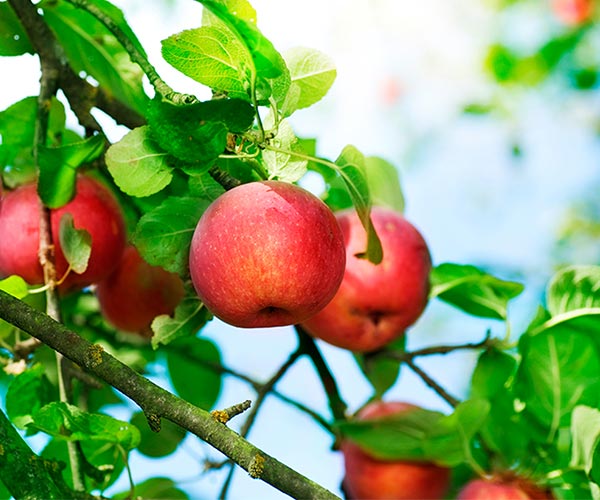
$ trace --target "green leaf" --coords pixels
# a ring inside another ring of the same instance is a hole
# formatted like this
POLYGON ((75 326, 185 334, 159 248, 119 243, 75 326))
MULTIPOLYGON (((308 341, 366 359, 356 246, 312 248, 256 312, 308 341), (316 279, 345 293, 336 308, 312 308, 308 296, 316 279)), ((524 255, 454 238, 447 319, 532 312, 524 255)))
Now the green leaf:
MULTIPOLYGON (((45 0, 38 5, 44 10, 44 19, 54 32, 65 51, 70 64, 76 73, 87 73, 119 100, 139 113, 144 115, 148 101, 142 85, 143 72, 138 65, 132 62, 129 55, 108 29, 92 15, 65 2, 57 2, 45 0)), ((115 21, 125 31, 129 38, 139 50, 141 46, 125 22, 121 12, 106 1, 93 0, 95 4, 115 21)))
POLYGON ((600 410, 583 405, 578 405, 573 410, 570 426, 572 438, 572 451, 569 465, 574 468, 583 468, 587 474, 592 470, 592 466, 596 459, 596 450, 600 441, 600 410))
POLYGON ((437 463, 452 467, 456 466, 462 463, 469 463, 473 461, 472 454, 473 438, 484 424, 490 411, 490 405, 488 401, 481 399, 472 399, 461 402, 456 408, 453 413, 440 419, 435 427, 431 428, 427 436, 424 447, 426 455, 437 463))
POLYGON ((172 170, 167 161, 168 154, 157 145, 150 134, 148 125, 133 129, 129 132, 118 142, 112 145, 108 150, 105 157, 108 169, 119 188, 124 192, 132 196, 141 197, 147 196, 157 193, 170 184, 172 177, 172 170))
POLYGON ((211 201, 215 200, 225 192, 225 189, 216 181, 213 178, 208 172, 202 172, 195 175, 190 175, 189 182, 188 182, 190 193, 193 197, 204 198, 211 201))
MULTIPOLYGON (((276 179, 285 182, 295 182, 302 178, 306 172, 307 168, 307 160, 298 158, 283 151, 296 152, 300 152, 300 146, 297 138, 291 126, 286 120, 282 120, 279 124, 277 131, 277 135, 271 140, 270 145, 274 146, 276 150, 270 150, 268 145, 261 155, 270 178, 268 179, 276 179)), ((272 114, 264 122, 265 127, 272 127, 272 114)))
POLYGON ((449 263, 443 263, 433 269, 431 275, 431 286, 430 297, 436 297, 462 310, 467 313, 475 316, 499 319, 506 319, 508 302, 520 294, 524 288, 522 284, 515 282, 502 280, 487 273, 474 266, 449 263))
POLYGON ((32 415, 36 413, 41 407, 50 402, 56 397, 55 391, 45 374, 43 365, 37 363, 13 379, 8 387, 5 401, 7 414, 13 423, 21 429, 25 429, 32 420, 32 415))
POLYGON ((517 362, 513 356, 502 351, 496 348, 490 348, 481 353, 478 360, 472 375, 471 382, 471 398, 492 399, 507 385, 516 372, 517 362))
MULTIPOLYGON (((150 500, 154 499, 159 500, 167 499, 172 500, 188 500, 188 495, 184 492, 176 487, 176 483, 171 479, 163 477, 153 477, 135 485, 135 491, 137 497, 150 500)), ((126 491, 111 496, 115 500, 129 500, 131 497, 131 490, 127 489, 126 491)))
MULTIPOLYGON (((402 362, 376 353, 359 353, 355 352, 353 356, 361 370, 374 389, 374 393, 373 397, 380 399, 395 383, 399 375, 402 362)), ((406 337, 402 336, 386 346, 386 352, 404 352, 406 347, 406 337)))
POLYGON ((38 187, 38 193, 44 204, 51 208, 58 208, 69 202, 74 196, 76 180, 77 168, 84 164, 92 161, 101 156, 104 151, 105 139, 102 135, 95 135, 79 142, 57 147, 48 147, 40 146, 38 152, 40 169, 38 187))
POLYGON ((228 132, 236 133, 245 131, 252 125, 254 118, 254 110, 249 103, 240 99, 218 99, 186 105, 176 105, 157 97, 151 101, 147 114, 148 122, 153 138, 160 147, 178 159, 198 164, 205 168, 221 154, 226 148, 228 132))
POLYGON ((170 344, 167 353, 167 364, 171 381, 176 392, 179 396, 198 407, 208 410, 214 406, 220 394, 222 381, 220 373, 209 366, 218 367, 221 363, 220 353, 214 342, 203 338, 189 337, 180 339, 170 344))
POLYGON ((151 327, 154 333, 152 340, 152 348, 157 349, 161 344, 167 345, 179 338, 194 335, 199 331, 212 316, 202 303, 196 296, 189 293, 178 305, 175 310, 173 316, 163 315, 157 316, 153 321, 151 327))
POLYGON ((21 277, 16 275, 12 275, 0 281, 0 289, 19 299, 21 299, 27 296, 29 292, 27 283, 21 277))
POLYGON ((68 441, 101 441, 118 444, 126 450, 130 450, 138 446, 140 439, 140 434, 136 427, 126 422, 121 421, 107 415, 87 413, 72 405, 61 402, 52 402, 39 409, 33 416, 33 422, 29 424, 30 428, 44 432, 56 438, 68 441))
POLYGON ((428 436, 444 417, 443 413, 420 408, 413 410, 375 419, 361 420, 351 420, 337 424, 340 430, 344 436, 354 442, 371 455, 379 459, 390 460, 406 459, 411 460, 426 460, 430 458, 425 451, 425 447, 428 436))
POLYGON ((198 82, 211 88, 225 93, 229 96, 249 100, 250 80, 245 68, 253 66, 252 57, 246 46, 228 29, 222 26, 214 25, 184 31, 173 35, 162 41, 162 57, 177 70, 198 82))
POLYGON ((485 63, 486 68, 498 82, 505 83, 513 79, 514 79, 516 68, 518 64, 518 56, 508 48, 501 45, 494 45, 489 48, 485 63))
POLYGON ((152 265, 160 266, 169 271, 177 273, 183 276, 189 272, 188 267, 189 248, 195 228, 202 214, 210 204, 209 200, 199 198, 169 197, 159 206, 143 215, 138 222, 133 238, 134 243, 145 260, 152 265))
POLYGON ((576 311, 595 314, 600 313, 600 266, 588 266, 581 265, 566 267, 557 273, 551 280, 548 285, 546 295, 547 309, 553 317, 576 311))
POLYGON ((390 163, 383 159, 376 157, 366 157, 365 160, 367 179, 372 205, 386 207, 401 213, 404 211, 404 198, 397 169, 390 163))
POLYGON ((299 47, 287 51, 283 56, 290 73, 291 85, 288 92, 294 96, 294 100, 286 100, 281 111, 287 116, 291 115, 294 111, 311 106, 323 98, 331 87, 336 77, 336 69, 332 59, 318 50, 299 47))
POLYGON ((285 70, 283 60, 281 56, 276 50, 273 45, 258 29, 255 24, 242 17, 239 17, 228 10, 226 6, 221 3, 217 0, 200 0, 200 2, 225 24, 239 39, 248 49, 252 57, 257 77, 267 79, 276 78, 282 74, 285 70))
POLYGON ((571 330, 563 325, 543 332, 534 336, 526 335, 521 337, 519 344, 522 359, 517 375, 516 385, 520 398, 525 404, 527 411, 548 428, 548 435, 552 438, 560 427, 568 424, 571 413, 577 405, 599 406, 600 400, 600 380, 598 376, 600 372, 600 357, 593 340, 583 333, 571 330))
POLYGON ((92 239, 90 233, 84 229, 76 229, 74 226, 73 217, 71 213, 66 213, 60 218, 59 233, 59 239, 62 250, 66 260, 74 272, 81 274, 87 269, 88 264, 91 253, 92 239))
POLYGON ((16 56, 28 53, 33 54, 34 50, 31 45, 28 37, 22 25, 11 6, 8 2, 0 2, 0 56, 16 56))
POLYGON ((367 247, 364 254, 369 261, 375 264, 379 264, 383 258, 383 252, 380 240, 373 226, 370 216, 371 201, 368 184, 365 171, 365 158, 354 146, 346 146, 342 151, 336 162, 338 175, 340 175, 352 200, 353 204, 367 234, 367 247))
POLYGON ((161 420, 161 429, 159 433, 152 431, 149 426, 143 412, 135 412, 130 421, 140 432, 140 441, 137 450, 144 455, 154 458, 167 456, 175 452, 179 445, 186 436, 186 430, 179 426, 165 419, 161 420))

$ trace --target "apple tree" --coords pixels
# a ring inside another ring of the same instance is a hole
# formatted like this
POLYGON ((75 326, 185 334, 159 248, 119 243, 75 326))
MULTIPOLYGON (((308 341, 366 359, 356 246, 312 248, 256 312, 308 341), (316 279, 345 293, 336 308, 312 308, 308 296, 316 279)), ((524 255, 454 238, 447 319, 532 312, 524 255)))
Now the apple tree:
MULTIPOLYGON (((0 412, 0 496, 18 498, 190 498, 194 495, 165 474, 135 482, 132 450, 161 462, 176 452, 188 434, 221 453, 222 461, 206 463, 208 469, 228 469, 220 497, 226 497, 233 472, 239 469, 294 498, 475 498, 511 495, 520 498, 600 498, 600 267, 574 264, 558 269, 524 332, 510 332, 510 305, 528 286, 467 263, 433 262, 426 236, 403 217, 403 193, 395 166, 347 144, 335 159, 317 155, 317 137, 298 137, 291 123, 294 112, 318 104, 337 78, 334 62, 317 49, 298 48, 283 53, 258 29, 257 13, 247 0, 203 0, 202 22, 162 40, 162 56, 173 68, 195 81, 206 99, 171 88, 159 75, 121 11, 107 0, 0 1, 0 56, 36 55, 40 69, 39 92, 0 111, 0 365, 0 383, 5 396, 0 412), (267 396, 276 397, 326 431, 345 464, 343 484, 323 487, 251 442, 248 435, 267 396), (203 335, 203 329, 216 318, 243 328, 287 326, 297 345, 267 381, 255 380, 223 361, 218 342, 203 335), (496 336, 489 329, 470 342, 408 350, 405 336, 433 300, 449 304, 455 313, 502 325, 507 334, 496 336), (419 366, 418 359, 465 350, 478 354, 466 397, 459 399, 419 366), (358 411, 350 412, 322 347, 325 342, 347 352, 372 391, 358 411), (329 407, 326 416, 274 387, 300 359, 308 360, 329 407), (446 413, 386 398, 406 369, 413 371, 450 408, 446 413), (251 385, 257 397, 225 407, 217 406, 224 377, 235 377, 251 385), (112 144, 95 114, 98 109, 128 131, 112 144), (317 194, 304 187, 307 176, 316 176, 325 188, 317 194), (165 385, 152 376, 157 365, 165 366, 165 385), (115 491, 114 484, 128 477, 126 491, 115 491)), ((519 60, 499 45, 490 52, 489 63, 500 83, 519 78, 519 60)), ((565 54, 583 32, 543 51, 548 74, 558 49, 565 54)))

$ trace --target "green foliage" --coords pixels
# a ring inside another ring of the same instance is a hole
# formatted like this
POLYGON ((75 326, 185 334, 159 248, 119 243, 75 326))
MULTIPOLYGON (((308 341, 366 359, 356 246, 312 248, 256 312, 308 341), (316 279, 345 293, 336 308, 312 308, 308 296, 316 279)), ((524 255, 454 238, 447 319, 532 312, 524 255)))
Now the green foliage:
MULTIPOLYGON (((142 85, 142 70, 132 62, 128 54, 115 37, 101 22, 86 12, 77 8, 65 1, 43 1, 40 5, 44 13, 44 18, 55 34, 65 51, 71 66, 76 73, 83 72, 93 77, 100 85, 126 105, 143 115, 148 101, 142 85)), ((118 8, 104 0, 93 0, 95 4, 99 7, 121 27, 139 51, 141 46, 125 22, 118 8)))
MULTIPOLYGON (((37 4, 74 72, 98 85, 103 94, 143 116, 147 123, 128 132, 109 148, 103 133, 84 138, 66 128, 67 111, 57 98, 45 104, 49 121, 45 143, 36 145, 37 165, 33 153, 39 111, 36 97, 28 97, 0 112, 0 163, 3 187, 10 189, 37 179, 40 198, 51 208, 63 207, 73 196, 77 171, 107 168, 129 219, 130 239, 147 262, 177 274, 185 280, 186 294, 173 313, 154 318, 151 339, 121 333, 106 323, 92 289, 59 298, 64 324, 142 374, 161 375, 178 396, 199 408, 210 409, 219 404, 225 372, 251 383, 256 390, 265 386, 225 366, 218 343, 198 335, 212 316, 192 290, 188 269, 189 248, 196 224, 210 203, 226 191, 213 174, 223 173, 245 183, 269 178, 291 183, 302 182, 307 172, 318 175, 326 187, 321 196, 333 211, 355 207, 369 238, 362 256, 377 264, 383 260, 381 244, 369 218, 372 206, 384 206, 403 213, 405 201, 397 167, 383 158, 367 156, 350 144, 333 160, 317 156, 317 139, 297 137, 290 116, 325 99, 338 74, 331 58, 317 50, 298 47, 281 54, 258 28, 256 10, 245 0, 203 0, 202 24, 163 39, 162 56, 173 68, 213 91, 212 99, 203 102, 168 90, 149 74, 155 97, 150 101, 142 86, 143 70, 133 61, 147 55, 118 8, 105 0, 89 0, 87 10, 62 0, 45 0, 37 4), (106 24, 117 26, 129 43, 125 45, 106 24)), ((350 439, 376 457, 387 460, 433 461, 465 474, 511 469, 551 488, 557 498, 600 497, 600 267, 570 266, 560 269, 550 281, 536 315, 513 346, 508 339, 485 339, 470 378, 468 397, 446 413, 423 409, 369 421, 341 418, 332 425, 290 397, 278 395, 317 420, 337 438, 350 439)), ((43 432, 49 440, 41 457, 68 463, 67 442, 78 442, 89 487, 103 491, 121 477, 133 448, 149 458, 165 457, 178 451, 187 431, 162 418, 160 433, 151 431, 152 413, 135 411, 110 387, 98 387, 79 373, 72 381, 71 401, 82 402, 82 408, 59 401, 55 353, 43 345, 32 353, 19 353, 25 333, 0 320, 0 361, 6 368, 2 381, 9 380, 4 407, 13 424, 30 435, 43 432), (109 405, 129 414, 127 423, 106 414, 109 405)), ((489 48, 484 64, 492 78, 505 88, 534 87, 560 74, 579 90, 595 88, 599 69, 578 56, 591 31, 585 26, 554 31, 533 50, 525 52, 500 39, 489 48)), ((481 321, 503 321, 509 332, 510 306, 521 294, 525 286, 470 265, 443 262, 431 271, 431 295, 481 321)), ((403 336, 379 352, 352 355, 372 389, 371 400, 381 399, 399 381, 403 360, 411 357, 403 336)), ((23 27, 8 2, 0 2, 0 57, 34 53, 23 27)), ((61 220, 60 245, 74 273, 85 271, 92 247, 88 233, 74 228, 69 214, 61 220)), ((170 478, 153 477, 114 498, 189 498, 170 478)), ((1 279, 0 289, 43 309, 45 301, 18 276, 1 279)), ((489 102, 468 104, 463 111, 474 115, 495 112, 498 102, 492 97, 489 102)), ((344 407, 333 380, 325 380, 327 397, 344 407)), ((68 467, 61 473, 69 485, 75 484, 68 467)), ((439 354, 451 352, 448 345, 439 354)))
POLYGON ((33 53, 34 51, 26 34, 21 23, 8 2, 2 2, 0 5, 0 56, 16 56, 28 53, 33 53))
POLYGON ((433 268, 431 275, 431 297, 436 297, 474 316, 501 319, 506 319, 508 302, 519 295, 525 289, 522 284, 504 280, 494 277, 472 265, 462 265, 450 263, 444 263, 433 268))

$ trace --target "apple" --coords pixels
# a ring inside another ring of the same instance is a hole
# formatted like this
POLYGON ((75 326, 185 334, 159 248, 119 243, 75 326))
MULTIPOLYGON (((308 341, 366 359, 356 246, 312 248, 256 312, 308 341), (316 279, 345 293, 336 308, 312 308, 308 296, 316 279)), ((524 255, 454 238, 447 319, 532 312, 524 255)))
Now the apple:
POLYGON ((487 479, 474 479, 467 483, 461 490, 458 495, 458 500, 550 500, 554 498, 551 492, 540 488, 529 481, 510 474, 506 478, 501 475, 487 479))
POLYGON ((558 19, 567 25, 572 26, 577 26, 584 23, 589 20, 592 16, 594 8, 594 4, 593 0, 552 0, 552 9, 558 19))
POLYGON ((427 305, 430 286, 431 259, 427 244, 418 230, 399 213, 383 207, 374 207, 371 212, 372 222, 383 246, 383 261, 377 265, 355 255, 366 248, 366 233, 355 211, 348 210, 338 213, 337 217, 343 232, 346 248, 346 270, 341 286, 332 301, 321 311, 301 324, 309 334, 330 344, 356 352, 366 352, 378 349, 404 334, 405 330, 419 318, 427 305))
MULTIPOLYGON (((81 275, 71 271, 60 288, 61 292, 77 288, 83 288, 102 279, 112 271, 118 262, 125 247, 126 231, 122 211, 116 199, 106 186, 87 176, 78 176, 76 183, 76 194, 70 202, 60 208, 51 211, 51 226, 52 236, 55 247, 55 262, 58 280, 69 268, 60 246, 59 237, 60 218, 67 213, 72 213, 75 228, 88 230, 92 239, 92 249, 87 269, 81 275)), ((30 284, 40 284, 44 281, 42 268, 38 257, 40 213, 41 203, 38 197, 35 184, 26 184, 12 191, 5 192, 0 202, 0 276, 19 275, 30 284)))
POLYGON ((109 276, 97 284, 96 291, 102 313, 106 320, 115 327, 126 332, 137 333, 148 338, 152 334, 150 327, 153 320, 156 316, 164 314, 171 315, 185 294, 183 282, 177 274, 169 272, 158 266, 153 266, 143 260, 137 249, 130 245, 125 250, 117 267, 109 276))
MULTIPOLYGON (((356 444, 346 439, 341 442, 340 448, 344 459, 345 476, 343 480, 343 488, 348 498, 353 500, 368 499, 374 500, 381 499, 412 500, 417 499, 443 499, 449 488, 450 482, 450 469, 427 462, 381 460, 370 455, 356 444)), ((393 401, 389 402, 377 401, 366 406, 356 417, 362 420, 368 420, 413 411, 419 407, 409 403, 393 401)))
POLYGON ((321 200, 308 191, 294 184, 278 181, 262 181, 243 184, 224 193, 210 205, 199 220, 192 239, 189 260, 190 273, 197 294, 212 313, 225 322, 235 326, 248 328, 281 326, 299 323, 317 312, 329 302, 337 290, 344 274, 345 256, 343 236, 334 214, 321 200))

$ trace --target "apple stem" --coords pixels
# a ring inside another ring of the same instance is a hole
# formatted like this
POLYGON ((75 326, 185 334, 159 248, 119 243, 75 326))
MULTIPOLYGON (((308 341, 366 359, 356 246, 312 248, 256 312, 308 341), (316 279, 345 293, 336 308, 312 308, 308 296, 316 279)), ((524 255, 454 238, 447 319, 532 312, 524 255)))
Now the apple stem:
POLYGON ((209 169, 208 171, 212 178, 220 184, 225 190, 229 190, 234 188, 242 184, 240 180, 232 176, 226 172, 213 165, 209 169))

